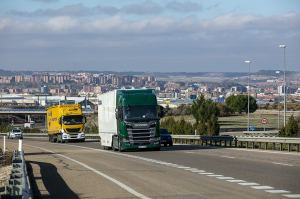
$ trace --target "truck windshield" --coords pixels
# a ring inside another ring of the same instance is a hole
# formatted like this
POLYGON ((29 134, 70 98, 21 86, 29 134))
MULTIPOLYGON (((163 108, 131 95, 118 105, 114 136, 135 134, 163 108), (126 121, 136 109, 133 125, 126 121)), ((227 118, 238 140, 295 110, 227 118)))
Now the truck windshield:
POLYGON ((128 106, 124 107, 124 119, 127 120, 144 119, 158 119, 156 106, 150 105, 145 105, 143 106, 128 106))
POLYGON ((71 116, 64 116, 63 119, 63 124, 72 125, 76 124, 80 124, 84 123, 84 117, 80 115, 75 115, 71 116))

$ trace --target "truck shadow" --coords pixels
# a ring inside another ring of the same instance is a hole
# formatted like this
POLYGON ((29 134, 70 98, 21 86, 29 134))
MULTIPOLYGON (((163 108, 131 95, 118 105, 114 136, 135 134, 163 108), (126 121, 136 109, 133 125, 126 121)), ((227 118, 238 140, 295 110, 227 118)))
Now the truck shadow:
POLYGON ((173 151, 188 150, 192 150, 209 149, 218 149, 221 147, 212 146, 208 145, 208 146, 197 145, 193 144, 177 144, 170 147, 161 147, 161 151, 173 151))
POLYGON ((57 168, 52 164, 42 162, 32 161, 26 161, 27 168, 30 181, 32 189, 32 192, 33 198, 51 198, 55 199, 58 198, 79 199, 79 196, 71 190, 57 171, 57 168), (48 192, 48 194, 41 193, 41 190, 39 190, 37 181, 38 181, 41 180, 44 185, 44 186, 48 192), (32 166, 34 165, 38 165, 40 169, 40 173, 41 177, 34 176, 32 166))

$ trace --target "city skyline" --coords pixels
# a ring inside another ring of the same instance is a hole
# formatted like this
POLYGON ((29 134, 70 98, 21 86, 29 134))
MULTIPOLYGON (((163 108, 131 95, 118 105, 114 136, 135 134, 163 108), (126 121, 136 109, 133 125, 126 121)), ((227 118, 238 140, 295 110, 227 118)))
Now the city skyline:
POLYGON ((171 1, 139 1, 135 0, 123 1, 115 0, 107 1, 21 0, 17 4, 12 1, 5 0, 0 3, 0 69, 11 70, 53 71, 62 70, 116 71, 177 72, 248 72, 243 60, 252 60, 251 71, 267 70, 272 69, 283 70, 283 57, 282 50, 278 48, 278 44, 286 44, 287 68, 291 71, 299 71, 300 33, 300 2, 292 0, 286 1, 281 0, 260 2, 256 1, 247 2, 243 1, 171 1))

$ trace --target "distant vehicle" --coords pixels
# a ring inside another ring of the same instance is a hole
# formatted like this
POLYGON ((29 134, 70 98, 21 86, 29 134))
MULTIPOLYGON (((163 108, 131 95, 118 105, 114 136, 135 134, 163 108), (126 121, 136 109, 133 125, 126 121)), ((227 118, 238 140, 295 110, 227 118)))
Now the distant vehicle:
POLYGON ((173 146, 173 142, 172 137, 168 131, 167 129, 161 128, 160 131, 161 144, 165 145, 163 146, 169 146, 167 145, 172 146, 173 146))
POLYGON ((24 123, 24 128, 33 128, 35 124, 35 122, 33 121, 28 122, 24 123))
POLYGON ((160 150, 159 120, 157 99, 153 89, 118 89, 98 96, 98 117, 99 135, 101 139, 101 145, 106 149, 110 148, 120 151, 134 149, 147 149, 160 150))
POLYGON ((12 139, 16 138, 23 139, 23 131, 22 133, 21 129, 16 128, 12 129, 9 133, 8 131, 8 139, 12 139))
POLYGON ((52 106, 47 109, 47 130, 50 142, 64 142, 72 140, 81 141, 85 141, 84 127, 86 120, 82 112, 80 104, 62 104, 60 105, 52 106))

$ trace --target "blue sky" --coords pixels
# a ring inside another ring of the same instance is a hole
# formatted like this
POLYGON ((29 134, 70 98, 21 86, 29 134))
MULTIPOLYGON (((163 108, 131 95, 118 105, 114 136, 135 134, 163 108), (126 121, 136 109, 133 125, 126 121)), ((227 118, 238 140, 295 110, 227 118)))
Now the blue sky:
POLYGON ((112 0, 108 1, 92 0, 81 1, 77 0, 0 0, 0 68, 16 70, 79 70, 83 69, 94 70, 139 71, 188 71, 192 72, 203 71, 245 71, 243 60, 248 59, 253 60, 252 70, 271 69, 280 69, 282 52, 277 46, 282 43, 287 44, 287 61, 289 70, 300 70, 299 60, 300 42, 300 1, 296 0, 175 0, 112 0))

